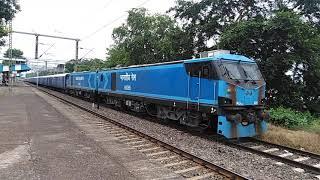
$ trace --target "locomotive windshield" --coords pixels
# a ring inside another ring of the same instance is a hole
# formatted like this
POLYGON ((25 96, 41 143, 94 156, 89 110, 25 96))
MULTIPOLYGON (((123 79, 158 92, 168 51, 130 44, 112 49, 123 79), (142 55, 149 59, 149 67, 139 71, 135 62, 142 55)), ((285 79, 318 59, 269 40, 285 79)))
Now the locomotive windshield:
POLYGON ((219 69, 222 76, 230 79, 239 80, 252 80, 254 81, 259 80, 263 80, 263 78, 258 67, 256 63, 249 63, 238 61, 220 61, 218 64, 219 69))

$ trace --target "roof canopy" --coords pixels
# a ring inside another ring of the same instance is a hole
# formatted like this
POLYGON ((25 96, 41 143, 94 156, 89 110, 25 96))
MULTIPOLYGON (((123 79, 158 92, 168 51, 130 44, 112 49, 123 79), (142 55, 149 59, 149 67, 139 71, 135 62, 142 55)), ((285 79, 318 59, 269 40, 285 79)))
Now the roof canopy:
POLYGON ((17 64, 13 65, 9 66, 11 67, 0 64, 0 73, 5 72, 9 72, 9 71, 13 72, 11 71, 23 72, 31 70, 32 69, 25 64, 17 64))

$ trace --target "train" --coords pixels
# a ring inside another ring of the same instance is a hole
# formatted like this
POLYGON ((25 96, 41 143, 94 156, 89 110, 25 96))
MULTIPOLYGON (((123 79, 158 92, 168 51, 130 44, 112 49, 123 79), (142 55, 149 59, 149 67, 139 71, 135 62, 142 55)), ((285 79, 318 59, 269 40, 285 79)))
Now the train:
POLYGON ((152 64, 139 65, 87 72, 77 72, 29 78, 24 81, 42 86, 52 88, 73 95, 90 99, 100 104, 105 104, 127 109, 139 113, 146 113, 151 116, 155 116, 159 121, 165 121, 172 120, 188 127, 200 127, 229 139, 246 137, 259 136, 267 131, 267 122, 269 118, 269 114, 265 107, 266 95, 266 83, 260 71, 256 62, 252 59, 242 55, 229 53, 217 53, 207 57, 152 64))

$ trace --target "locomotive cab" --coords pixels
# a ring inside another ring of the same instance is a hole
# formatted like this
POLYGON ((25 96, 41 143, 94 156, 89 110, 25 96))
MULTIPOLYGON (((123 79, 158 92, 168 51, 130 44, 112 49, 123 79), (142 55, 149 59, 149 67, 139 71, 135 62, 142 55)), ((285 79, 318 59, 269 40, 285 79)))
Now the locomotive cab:
MULTIPOLYGON (((210 57, 202 58, 185 65, 186 69, 190 77, 189 84, 189 93, 188 95, 191 102, 198 102, 198 110, 201 110, 201 104, 212 104, 213 111, 209 112, 214 115, 210 123, 216 133, 224 136, 230 138, 248 137, 252 136, 259 135, 266 131, 266 122, 270 115, 264 110, 265 88, 266 84, 256 62, 244 56, 226 53, 221 53, 210 57), (212 101, 207 100, 212 98, 212 101)), ((207 117, 211 116, 207 112, 207 117)))
POLYGON ((263 101, 265 97, 264 90, 265 82, 256 63, 255 62, 237 61, 221 59, 213 63, 214 64, 219 75, 219 79, 225 82, 225 88, 224 86, 225 93, 219 94, 219 99, 218 104, 226 109, 233 110, 240 109, 244 109, 248 107, 255 108, 263 108, 263 101))

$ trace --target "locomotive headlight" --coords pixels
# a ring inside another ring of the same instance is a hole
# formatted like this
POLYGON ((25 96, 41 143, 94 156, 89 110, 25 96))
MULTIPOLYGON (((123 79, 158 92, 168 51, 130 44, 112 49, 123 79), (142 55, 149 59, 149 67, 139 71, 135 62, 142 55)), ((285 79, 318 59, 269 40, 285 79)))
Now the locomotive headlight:
POLYGON ((244 126, 250 125, 249 124, 249 122, 247 121, 243 121, 240 123, 244 126))
POLYGON ((227 88, 227 93, 231 93, 231 88, 227 88))

